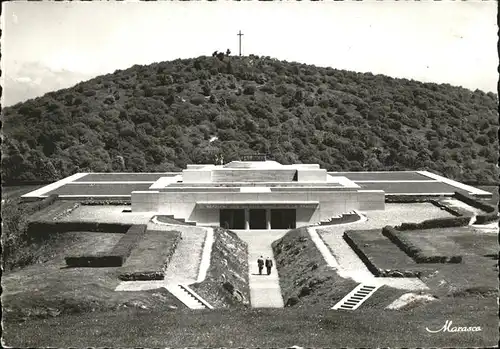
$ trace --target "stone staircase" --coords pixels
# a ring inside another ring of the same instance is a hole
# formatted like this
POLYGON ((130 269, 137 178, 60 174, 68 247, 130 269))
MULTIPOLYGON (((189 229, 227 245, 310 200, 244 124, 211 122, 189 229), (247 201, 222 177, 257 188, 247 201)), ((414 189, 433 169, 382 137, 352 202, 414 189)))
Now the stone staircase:
POLYGON ((175 215, 168 215, 162 214, 161 216, 177 221, 177 222, 189 225, 195 226, 197 225, 196 222, 191 221, 187 221, 183 218, 177 218, 173 216, 175 215))
POLYGON ((349 216, 358 216, 357 212, 353 210, 347 213, 345 213, 333 216, 329 218, 321 220, 318 225, 326 225, 338 223, 341 223, 343 219, 349 216))
POLYGON ((165 288, 173 295, 177 298, 190 309, 214 309, 211 305, 202 298, 188 286, 183 284, 168 284, 165 288))
POLYGON ((331 308, 335 310, 355 310, 372 295, 382 285, 364 284, 359 284, 356 288, 347 295, 344 298, 331 308))

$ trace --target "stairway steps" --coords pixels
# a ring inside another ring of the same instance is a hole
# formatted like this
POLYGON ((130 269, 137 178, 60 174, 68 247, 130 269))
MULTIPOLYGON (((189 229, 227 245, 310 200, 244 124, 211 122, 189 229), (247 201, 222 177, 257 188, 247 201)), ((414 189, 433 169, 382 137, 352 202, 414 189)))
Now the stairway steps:
POLYGON ((190 309, 214 309, 209 304, 187 286, 180 284, 171 284, 166 286, 167 290, 177 298, 190 309))
POLYGON ((375 292, 381 285, 371 285, 359 284, 348 294, 340 301, 331 308, 335 310, 341 309, 346 310, 355 310, 375 292))

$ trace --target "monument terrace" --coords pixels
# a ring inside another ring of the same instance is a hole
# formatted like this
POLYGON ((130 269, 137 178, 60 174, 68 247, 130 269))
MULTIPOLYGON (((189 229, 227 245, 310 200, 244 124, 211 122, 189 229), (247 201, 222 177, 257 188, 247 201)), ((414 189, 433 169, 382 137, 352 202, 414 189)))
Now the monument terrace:
POLYGON ((255 229, 290 229, 317 223, 354 210, 367 211, 384 209, 386 197, 392 195, 451 196, 457 191, 476 196, 490 196, 490 193, 463 184, 426 171, 380 172, 328 172, 317 164, 301 164, 285 165, 260 157, 252 157, 219 165, 207 164, 188 165, 182 172, 156 173, 79 173, 24 195, 25 198, 38 198, 56 194, 62 199, 112 199, 130 200, 132 212, 150 212, 157 214, 167 215, 203 226, 220 226, 230 229, 242 230, 255 229))

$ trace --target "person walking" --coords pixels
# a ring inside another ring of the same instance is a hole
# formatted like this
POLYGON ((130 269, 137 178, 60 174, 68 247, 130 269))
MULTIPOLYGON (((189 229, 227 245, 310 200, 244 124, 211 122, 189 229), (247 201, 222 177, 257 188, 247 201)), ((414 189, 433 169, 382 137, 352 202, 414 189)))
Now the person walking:
POLYGON ((257 261, 259 273, 259 275, 262 275, 262 271, 264 266, 264 261, 262 256, 260 256, 257 261))
POLYGON ((272 260, 268 257, 267 256, 265 263, 265 264, 267 271, 267 275, 270 275, 271 273, 271 269, 273 265, 273 264, 272 260))

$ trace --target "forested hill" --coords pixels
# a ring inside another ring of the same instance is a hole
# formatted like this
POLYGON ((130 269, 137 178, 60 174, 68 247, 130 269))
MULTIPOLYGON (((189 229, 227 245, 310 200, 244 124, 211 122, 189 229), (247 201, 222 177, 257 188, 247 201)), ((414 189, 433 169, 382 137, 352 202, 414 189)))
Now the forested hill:
POLYGON ((133 67, 81 83, 71 88, 53 92, 3 110, 2 182, 6 183, 24 181, 51 181, 81 171, 171 171, 183 169, 187 163, 213 163, 216 155, 222 154, 226 162, 249 153, 269 153, 277 161, 283 163, 317 163, 331 171, 349 170, 353 171, 408 170, 427 169, 461 181, 496 182, 498 112, 496 95, 462 88, 407 80, 280 61, 266 57, 202 57, 133 67))

